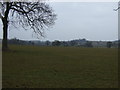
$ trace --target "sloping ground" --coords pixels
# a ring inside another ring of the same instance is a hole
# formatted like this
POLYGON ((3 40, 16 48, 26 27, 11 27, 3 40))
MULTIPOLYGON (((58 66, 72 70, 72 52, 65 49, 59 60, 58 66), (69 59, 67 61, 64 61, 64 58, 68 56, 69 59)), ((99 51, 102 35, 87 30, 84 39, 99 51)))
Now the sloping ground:
POLYGON ((118 54, 117 49, 113 48, 107 49, 109 48, 87 48, 67 47, 47 47, 27 46, 10 46, 10 47, 12 51, 7 52, 3 52, 3 87, 6 88, 22 88, 26 87, 31 88, 113 88, 117 87, 118 81, 118 54))

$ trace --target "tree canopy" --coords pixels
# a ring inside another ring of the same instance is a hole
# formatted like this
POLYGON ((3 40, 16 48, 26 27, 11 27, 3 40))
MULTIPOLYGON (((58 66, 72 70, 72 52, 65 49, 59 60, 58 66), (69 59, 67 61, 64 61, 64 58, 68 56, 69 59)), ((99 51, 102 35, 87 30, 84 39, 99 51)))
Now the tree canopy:
POLYGON ((43 2, 38 1, 40 2, 17 2, 8 0, 10 1, 8 2, 0 1, 0 17, 3 23, 3 43, 4 43, 3 45, 4 47, 6 42, 7 44, 7 36, 8 24, 12 23, 13 24, 17 24, 21 25, 24 29, 33 29, 33 30, 37 35, 44 36, 43 34, 44 30, 52 25, 54 25, 56 17, 56 15, 51 7, 46 3, 42 1, 43 2))

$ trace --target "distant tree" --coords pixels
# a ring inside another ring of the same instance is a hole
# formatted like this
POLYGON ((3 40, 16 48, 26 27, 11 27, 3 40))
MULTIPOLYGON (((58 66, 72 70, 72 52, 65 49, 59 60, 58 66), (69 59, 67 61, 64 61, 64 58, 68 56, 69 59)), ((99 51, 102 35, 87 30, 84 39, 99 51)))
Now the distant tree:
POLYGON ((120 40, 118 40, 118 48, 120 48, 120 40))
POLYGON ((112 42, 107 42, 107 47, 110 48, 112 47, 112 42))
POLYGON ((112 47, 113 47, 117 48, 118 46, 118 42, 114 41, 113 40, 112 47))
POLYGON ((73 39, 71 42, 70 40, 70 45, 73 46, 77 45, 76 44, 76 43, 73 39))
POLYGON ((34 45, 34 42, 30 41, 29 41, 28 45, 34 45))
POLYGON ((55 46, 60 46, 61 44, 61 42, 57 40, 56 40, 52 42, 52 45, 55 46))
POLYGON ((92 42, 91 41, 87 41, 85 45, 87 47, 93 47, 92 42))
POLYGON ((63 45, 61 46, 68 46, 68 43, 64 41, 60 43, 63 45))
POLYGON ((11 44, 20 44, 20 40, 16 38, 11 38, 13 39, 8 40, 8 43, 11 44))
POLYGON ((13 0, 9 0, 9 2, 5 2, 1 0, 0 1, 0 17, 2 21, 3 25, 3 43, 2 48, 3 50, 7 50, 8 48, 7 40, 8 34, 8 27, 10 23, 15 24, 19 24, 25 29, 33 29, 34 32, 38 35, 43 36, 44 30, 45 29, 50 26, 53 25, 56 18, 56 14, 54 14, 52 8, 46 3, 42 1, 44 0, 42 0, 38 2, 19 2, 19 1, 17 2, 13 0), (11 18, 12 16, 12 20, 11 18), (14 18, 16 19, 13 19, 14 18))
POLYGON ((48 47, 49 46, 51 42, 47 40, 45 43, 48 47))

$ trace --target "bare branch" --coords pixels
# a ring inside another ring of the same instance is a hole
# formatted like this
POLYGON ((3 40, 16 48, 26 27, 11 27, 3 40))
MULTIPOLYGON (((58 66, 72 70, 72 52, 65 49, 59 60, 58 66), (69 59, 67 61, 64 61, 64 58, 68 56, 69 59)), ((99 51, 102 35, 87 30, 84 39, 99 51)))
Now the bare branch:
POLYGON ((3 17, 0 12, 0 16, 1 20, 3 17))
POLYGON ((21 26, 25 28, 29 27, 38 35, 43 36, 44 30, 44 29, 49 27, 54 24, 54 22, 56 18, 56 14, 54 14, 52 8, 47 5, 46 3, 34 2, 13 2, 11 6, 12 16, 15 16, 13 15, 18 16, 15 18, 19 18, 18 21, 19 19, 19 24, 23 25, 21 26))
POLYGON ((33 29, 33 30, 37 35, 44 36, 43 33, 44 35, 44 30, 48 28, 53 25, 54 25, 55 22, 54 22, 56 18, 56 14, 54 14, 52 9, 49 5, 44 2, 14 2, 14 0, 13 1, 12 3, 12 1, 6 2, 0 2, 0 17, 1 19, 5 17, 5 14, 9 14, 9 17, 7 18, 9 22, 10 23, 14 24, 14 26, 18 26, 19 25, 15 25, 16 24, 20 24, 25 30, 28 29, 33 29), (8 4, 10 5, 7 5, 8 4), (7 10, 9 11, 6 11, 7 10))
POLYGON ((114 11, 118 11, 116 10, 120 9, 120 7, 116 8, 118 9, 114 9, 114 11))

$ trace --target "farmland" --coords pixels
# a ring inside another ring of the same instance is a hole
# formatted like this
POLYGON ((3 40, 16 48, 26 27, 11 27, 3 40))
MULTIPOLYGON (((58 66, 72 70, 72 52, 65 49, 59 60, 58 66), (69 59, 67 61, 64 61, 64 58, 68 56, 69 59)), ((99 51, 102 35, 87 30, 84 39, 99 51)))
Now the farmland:
POLYGON ((9 46, 11 50, 12 51, 3 52, 2 63, 3 66, 2 81, 3 88, 53 88, 116 88, 118 83, 118 53, 116 48, 89 48, 69 47, 49 47, 29 46, 11 45, 9 46))

